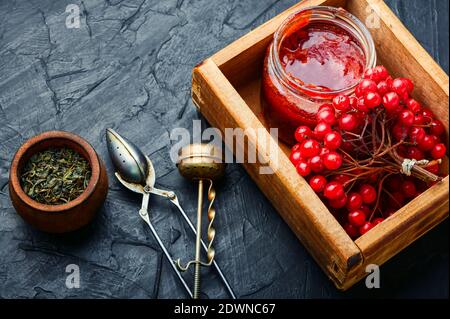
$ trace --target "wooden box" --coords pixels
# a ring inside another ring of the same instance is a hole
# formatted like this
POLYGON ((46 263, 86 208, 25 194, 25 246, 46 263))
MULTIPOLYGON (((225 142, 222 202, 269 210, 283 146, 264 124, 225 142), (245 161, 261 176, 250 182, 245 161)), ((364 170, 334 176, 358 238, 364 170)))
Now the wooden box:
MULTIPOLYGON (((414 97, 431 108, 445 124, 448 137, 448 77, 384 3, 380 0, 304 0, 244 36, 204 61, 194 68, 192 79, 192 97, 195 104, 211 125, 217 127, 224 133, 225 128, 265 128, 260 105, 260 77, 266 49, 279 25, 292 13, 303 7, 321 5, 343 7, 363 21, 375 12, 379 17, 379 28, 370 30, 376 45, 378 63, 386 66, 391 73, 411 78, 416 85, 414 97)), ((279 145, 278 169, 275 174, 259 175, 260 161, 255 164, 243 163, 244 167, 318 263, 339 289, 346 290, 366 275, 366 266, 370 264, 381 265, 442 221, 448 216, 449 177, 429 189, 383 222, 355 241, 351 239, 303 178, 299 176, 288 158, 289 150, 285 145, 279 145)), ((234 146, 246 154, 248 145, 255 148, 269 160, 272 155, 265 144, 260 144, 255 136, 247 136, 244 143, 234 146)))

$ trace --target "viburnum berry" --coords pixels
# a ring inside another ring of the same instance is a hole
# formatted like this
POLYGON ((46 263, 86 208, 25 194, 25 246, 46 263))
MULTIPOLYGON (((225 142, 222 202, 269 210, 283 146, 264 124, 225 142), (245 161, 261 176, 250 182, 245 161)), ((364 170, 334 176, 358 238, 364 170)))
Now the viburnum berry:
POLYGON ((336 118, 335 114, 334 109, 332 110, 327 108, 320 110, 317 114, 317 121, 320 122, 324 122, 330 125, 334 125, 336 122, 336 118))
POLYGON ((335 131, 334 131, 327 133, 324 137, 324 144, 328 149, 333 150, 334 150, 340 147, 342 142, 342 138, 341 134, 335 131))
POLYGON ((369 216, 369 215, 371 212, 370 208, 368 206, 364 205, 362 205, 360 209, 365 215, 365 216, 369 216))
POLYGON ((334 151, 330 151, 329 153, 324 156, 323 157, 323 163, 326 169, 327 168, 329 170, 335 170, 339 168, 342 164, 342 156, 338 153, 334 151))
POLYGON ((353 225, 358 227, 363 225, 366 221, 366 216, 363 211, 359 210, 354 210, 348 214, 348 219, 349 223, 353 225))
POLYGON ((344 188, 342 184, 335 181, 332 181, 327 184, 326 185, 324 189, 324 196, 330 200, 333 200, 341 198, 345 195, 344 188))
POLYGON ((397 191, 401 186, 401 179, 397 178, 397 176, 391 176, 393 177, 389 177, 386 182, 387 188, 392 191, 397 191))
POLYGON ((401 190, 403 194, 406 198, 415 197, 417 193, 417 190, 415 185, 414 182, 413 182, 409 180, 406 180, 402 182, 401 186, 401 190))
POLYGON ((380 81, 377 85, 377 89, 378 93, 382 96, 390 91, 390 85, 385 81, 380 81))
POLYGON ((359 194, 361 195, 363 202, 363 203, 368 204, 374 203, 377 197, 377 193, 374 187, 368 184, 364 184, 360 187, 359 194))
POLYGON ((345 186, 350 180, 350 176, 343 174, 337 174, 332 177, 332 180, 340 183, 345 186))
POLYGON ((409 91, 407 89, 407 84, 405 80, 401 78, 397 78, 395 79, 394 79, 391 85, 391 89, 400 96, 402 96, 409 91))
POLYGON ((431 155, 433 158, 434 159, 439 159, 444 157, 446 153, 446 148, 444 144, 442 143, 438 143, 440 144, 436 144, 431 151, 431 155))
POLYGON ((415 113, 413 125, 421 125, 425 124, 425 119, 423 115, 418 113, 416 115, 415 113))
POLYGON ((297 165, 299 161, 304 159, 304 155, 303 157, 301 150, 296 150, 292 152, 291 152, 289 160, 294 164, 295 167, 297 165))
POLYGON ((333 105, 337 110, 342 111, 347 111, 350 107, 350 99, 348 96, 341 94, 334 97, 333 101, 333 105))
POLYGON ((302 154, 305 158, 309 158, 318 154, 320 150, 320 146, 318 142, 316 140, 312 139, 306 139, 301 145, 300 150, 302 154))
POLYGON ((364 74, 363 78, 366 79, 375 81, 377 80, 376 73, 374 68, 371 68, 367 69, 364 73, 364 74))
POLYGON ((355 149, 354 148, 354 147, 351 142, 347 141, 343 141, 340 148, 344 151, 346 152, 350 152, 355 149))
POLYGON ((375 81, 367 79, 363 79, 358 85, 359 90, 361 95, 363 95, 367 93, 368 92, 377 92, 377 84, 375 81))
POLYGON ((358 228, 353 225, 349 223, 347 223, 344 225, 344 229, 349 236, 354 239, 359 235, 359 231, 358 228))
POLYGON ((371 109, 376 107, 380 105, 381 103, 381 96, 376 92, 366 92, 364 96, 364 102, 367 108, 371 109))
POLYGON ((407 78, 402 78, 402 80, 405 84, 406 88, 408 94, 412 93, 413 89, 414 89, 414 85, 411 79, 407 78))
POLYGON ((406 107, 414 113, 416 113, 420 112, 421 108, 421 106, 419 102, 414 99, 411 98, 407 100, 405 104, 406 104, 406 107))
POLYGON ((430 172, 436 175, 439 174, 440 168, 438 164, 434 164, 432 165, 426 166, 425 169, 430 172))
POLYGON ((361 207, 363 203, 362 197, 359 193, 353 192, 348 195, 346 206, 349 211, 353 211, 361 208, 361 207))
POLYGON ((320 155, 318 155, 311 157, 309 160, 309 164, 310 168, 313 172, 318 173, 324 170, 324 166, 322 158, 320 155))
POLYGON ((365 112, 365 113, 369 111, 369 109, 366 105, 364 99, 364 97, 359 97, 361 98, 358 98, 355 108, 357 110, 361 112, 365 112))
POLYGON ((398 111, 399 107, 400 99, 398 94, 394 92, 389 92, 385 94, 382 99, 382 103, 388 113, 394 113, 398 111))
POLYGON ((388 206, 394 209, 398 209, 398 208, 402 207, 405 200, 403 193, 396 191, 397 192, 392 192, 390 197, 389 198, 388 202, 388 206))
POLYGON ((378 181, 379 177, 379 174, 378 173, 374 173, 367 177, 367 182, 373 184, 374 184, 378 181))
POLYGON ((384 66, 380 65, 379 65, 374 68, 375 79, 376 77, 375 81, 379 82, 380 81, 385 80, 389 75, 388 71, 387 70, 384 66))
POLYGON ((349 99, 349 103, 351 108, 356 109, 358 101, 359 100, 358 97, 354 96, 351 96, 349 99))
POLYGON ((404 110, 400 112, 398 117, 401 124, 408 127, 413 125, 414 123, 414 113, 411 111, 407 109, 404 109, 404 110))
POLYGON ((341 148, 342 150, 346 152, 350 152, 354 150, 354 148, 353 144, 349 141, 342 141, 341 148))
POLYGON ((303 160, 300 160, 297 164, 296 169, 299 175, 303 176, 303 177, 307 176, 311 173, 311 169, 307 161, 303 160))
POLYGON ((399 124, 397 124, 392 127, 392 134, 397 141, 404 140, 408 135, 408 129, 403 126, 399 124))
POLYGON ((430 151, 435 145, 436 144, 434 139, 433 136, 429 135, 425 135, 421 142, 418 143, 418 148, 422 151, 430 151))
POLYGON ((393 80, 392 76, 389 75, 389 76, 384 80, 388 83, 389 87, 391 87, 393 80))
POLYGON ((426 134, 425 130, 421 127, 411 127, 409 130, 408 134, 411 142, 419 144, 422 141, 426 134))
POLYGON ((433 119, 434 117, 434 115, 432 111, 428 108, 422 108, 422 115, 426 118, 433 119))
POLYGON ((425 158, 424 154, 419 148, 414 146, 409 146, 407 150, 407 158, 411 159, 420 160, 424 159, 425 158))
POLYGON ((374 226, 373 224, 369 222, 365 222, 359 229, 360 234, 363 235, 372 229, 374 226))
POLYGON ((430 128, 430 133, 436 136, 440 136, 441 135, 445 132, 445 128, 443 124, 440 120, 436 119, 432 120, 430 128))
POLYGON ((367 115, 367 112, 358 111, 353 113, 356 118, 357 118, 359 124, 360 123, 364 122, 367 119, 369 122, 369 124, 372 120, 372 118, 367 115))
POLYGON ((296 151, 300 150, 300 148, 301 144, 299 143, 295 144, 291 149, 291 154, 296 151))
POLYGON ((325 147, 321 147, 320 149, 319 156, 323 157, 324 156, 330 152, 330 149, 329 149, 325 147))
POLYGON ((317 193, 319 193, 323 191, 327 183, 327 181, 325 177, 321 175, 316 175, 310 178, 312 179, 309 180, 309 184, 313 190, 317 193))
POLYGON ((307 126, 299 126, 296 130, 294 135, 297 142, 301 143, 302 142, 307 138, 309 138, 312 136, 312 132, 310 128, 307 126))
POLYGON ((339 122, 339 127, 343 130, 351 132, 356 128, 358 124, 358 120, 355 115, 351 114, 344 114, 340 117, 339 122))
POLYGON ((328 103, 325 103, 323 104, 319 107, 318 112, 319 112, 326 109, 329 110, 334 111, 334 109, 333 105, 328 103))
POLYGON ((430 135, 433 140, 435 144, 441 143, 441 140, 438 136, 434 135, 430 135))
POLYGON ((314 131, 313 133, 315 138, 319 140, 322 140, 324 136, 328 133, 332 131, 332 129, 330 125, 324 122, 319 122, 314 129, 314 131))
POLYGON ((344 194, 345 195, 340 198, 332 200, 329 200, 329 206, 333 208, 338 209, 345 207, 347 200, 347 196, 344 194))

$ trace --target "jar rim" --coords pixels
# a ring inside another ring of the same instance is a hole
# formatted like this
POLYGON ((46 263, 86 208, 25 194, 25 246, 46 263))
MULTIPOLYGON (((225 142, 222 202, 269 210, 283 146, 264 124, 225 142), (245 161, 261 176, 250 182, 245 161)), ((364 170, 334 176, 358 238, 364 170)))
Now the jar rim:
POLYGON ((306 85, 302 85, 297 82, 293 81, 282 66, 279 54, 279 49, 283 40, 283 36, 286 29, 303 16, 308 16, 309 21, 328 21, 333 23, 351 33, 356 39, 363 49, 366 61, 364 71, 376 65, 376 53, 374 41, 369 31, 361 21, 343 8, 339 8, 328 6, 308 6, 293 13, 286 18, 278 28, 274 34, 274 38, 273 43, 270 49, 270 53, 272 57, 272 63, 274 66, 274 72, 281 82, 288 88, 295 93, 306 94, 319 98, 327 99, 339 94, 349 94, 354 91, 359 81, 351 86, 336 90, 325 91, 309 87, 306 85))

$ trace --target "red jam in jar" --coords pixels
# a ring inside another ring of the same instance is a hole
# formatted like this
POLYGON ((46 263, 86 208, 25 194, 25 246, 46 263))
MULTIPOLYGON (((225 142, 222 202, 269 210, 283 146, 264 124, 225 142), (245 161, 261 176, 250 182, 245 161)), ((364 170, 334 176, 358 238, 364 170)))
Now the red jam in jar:
POLYGON ((376 61, 374 46, 370 34, 361 22, 344 10, 330 7, 312 7, 300 11, 290 16, 280 27, 274 36, 274 40, 267 50, 262 77, 262 103, 266 120, 269 126, 278 128, 278 135, 281 140, 289 144, 294 144, 294 130, 301 125, 306 125, 312 128, 316 125, 316 114, 320 106, 325 103, 330 103, 334 96, 341 94, 351 94, 356 86, 361 80, 366 69, 374 66, 376 61))

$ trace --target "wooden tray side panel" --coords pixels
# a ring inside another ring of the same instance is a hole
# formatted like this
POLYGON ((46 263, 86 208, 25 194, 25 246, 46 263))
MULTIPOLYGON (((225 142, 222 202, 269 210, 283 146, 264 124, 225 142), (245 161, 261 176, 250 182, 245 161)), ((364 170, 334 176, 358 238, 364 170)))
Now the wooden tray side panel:
MULTIPOLYGON (((276 155, 263 144, 259 143, 255 136, 249 135, 244 144, 236 145, 240 152, 244 152, 246 157, 249 144, 256 147, 257 151, 272 162, 270 167, 274 167, 273 162, 277 161, 277 168, 274 174, 260 174, 259 167, 266 165, 259 162, 255 164, 243 163, 245 169, 267 197, 277 208, 282 217, 328 275, 338 286, 342 284, 350 268, 355 267, 362 262, 359 249, 349 237, 313 191, 305 180, 298 175, 285 154, 279 148, 276 155)), ((248 107, 233 87, 212 60, 208 59, 194 69, 192 97, 194 102, 211 125, 220 129, 223 135, 225 128, 261 128, 267 134, 266 139, 271 137, 262 124, 248 107)), ((227 145, 230 149, 234 150, 232 145, 227 145)))

